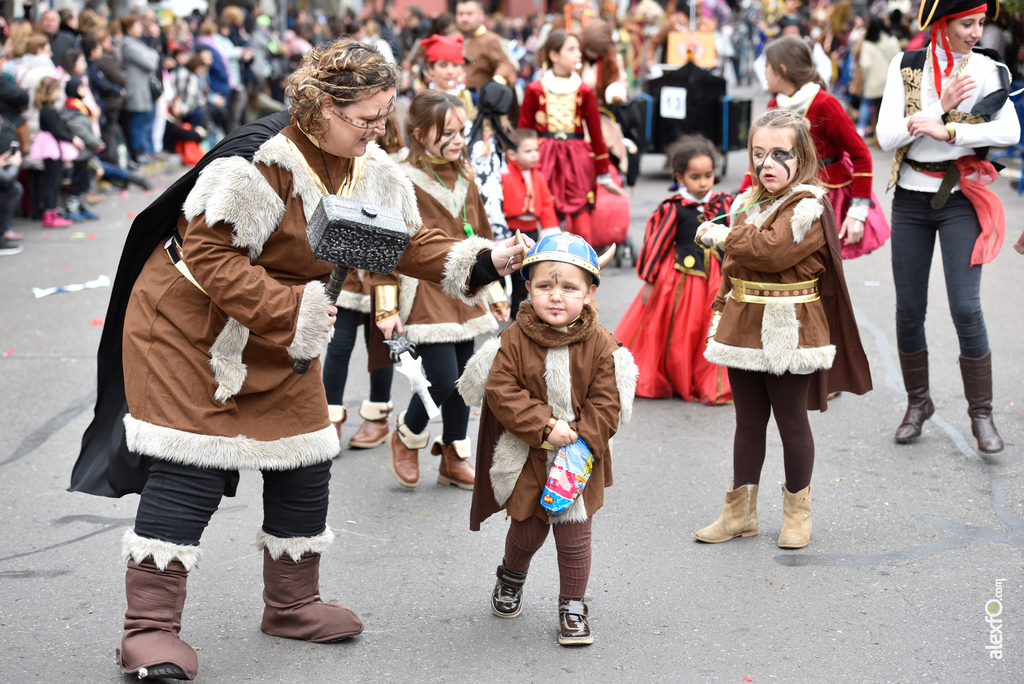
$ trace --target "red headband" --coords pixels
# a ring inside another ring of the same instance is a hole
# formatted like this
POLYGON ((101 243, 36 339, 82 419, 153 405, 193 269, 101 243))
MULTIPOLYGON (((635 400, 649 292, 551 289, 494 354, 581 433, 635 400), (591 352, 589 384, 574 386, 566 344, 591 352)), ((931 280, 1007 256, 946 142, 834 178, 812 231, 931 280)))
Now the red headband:
POLYGON ((953 66, 953 57, 946 33, 947 21, 974 14, 987 12, 987 4, 983 4, 977 7, 958 13, 942 17, 931 26, 931 45, 929 57, 932 61, 932 68, 935 88, 937 94, 941 99, 941 79, 938 66, 937 44, 940 37, 947 60, 948 61, 942 75, 949 76, 953 66))

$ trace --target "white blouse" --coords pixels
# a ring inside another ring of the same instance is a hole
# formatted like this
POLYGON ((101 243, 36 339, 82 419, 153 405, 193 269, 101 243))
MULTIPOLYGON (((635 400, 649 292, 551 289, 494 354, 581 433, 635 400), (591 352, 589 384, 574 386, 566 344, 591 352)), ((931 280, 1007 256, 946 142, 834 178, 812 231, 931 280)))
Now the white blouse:
MULTIPOLYGON (((1020 127, 1012 102, 1008 99, 990 121, 976 124, 956 123, 956 144, 952 146, 924 134, 912 137, 906 128, 910 117, 905 116, 905 91, 900 67, 903 56, 902 51, 890 63, 876 128, 877 141, 883 150, 892 151, 910 143, 906 158, 922 162, 932 162, 950 160, 973 154, 975 147, 1003 147, 1016 143, 1020 138, 1020 127)), ((973 53, 963 73, 974 77, 975 87, 969 96, 955 108, 968 113, 979 100, 988 94, 1003 87, 999 72, 1004 67, 985 55, 973 53)), ((942 180, 914 171, 905 160, 901 165, 898 186, 909 190, 935 193, 942 180)), ((941 125, 943 112, 932 82, 922 84, 921 112, 941 125)), ((943 52, 938 53, 940 72, 945 68, 946 58, 943 52)), ((962 56, 954 53, 954 63, 959 64, 962 56)), ((931 77, 930 69, 926 68, 923 75, 927 78, 931 77)))

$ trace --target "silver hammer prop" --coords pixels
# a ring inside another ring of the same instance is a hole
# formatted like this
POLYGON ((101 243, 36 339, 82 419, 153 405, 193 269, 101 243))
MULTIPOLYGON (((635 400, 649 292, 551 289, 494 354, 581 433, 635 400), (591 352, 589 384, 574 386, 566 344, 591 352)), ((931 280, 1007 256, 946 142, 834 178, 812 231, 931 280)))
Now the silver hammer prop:
MULTIPOLYGON (((307 226, 307 236, 314 255, 318 260, 335 264, 325 289, 331 304, 336 302, 349 271, 353 268, 380 273, 389 273, 394 270, 411 239, 398 209, 368 203, 334 194, 323 196, 307 226)), ((299 359, 292 364, 294 372, 301 375, 307 371, 313 359, 299 359)))
POLYGON ((397 331, 393 331, 392 340, 384 342, 391 348, 390 354, 393 359, 402 363, 394 368, 409 379, 412 391, 419 396, 430 419, 437 417, 440 412, 429 392, 430 382, 426 379, 422 366, 422 359, 418 357, 414 358, 411 353, 415 348, 415 344, 410 342, 405 334, 398 335, 397 331))

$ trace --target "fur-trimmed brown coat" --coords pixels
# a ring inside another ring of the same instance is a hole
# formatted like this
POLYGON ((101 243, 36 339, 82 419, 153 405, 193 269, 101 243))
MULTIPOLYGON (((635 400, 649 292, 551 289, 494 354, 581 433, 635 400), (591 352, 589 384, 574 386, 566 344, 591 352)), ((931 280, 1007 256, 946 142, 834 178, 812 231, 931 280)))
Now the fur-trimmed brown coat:
MULTIPOLYGON (((864 353, 845 278, 835 217, 822 186, 798 185, 770 203, 754 207, 737 216, 731 226, 714 225, 711 230, 715 246, 725 252, 722 267, 722 284, 712 308, 723 314, 704 354, 711 363, 753 371, 773 373, 815 373, 808 392, 808 410, 827 410, 827 394, 841 390, 863 395, 872 388, 869 365, 864 353), (731 297, 731 277, 761 283, 794 283, 818 279, 820 299, 806 303, 776 302, 765 304, 737 301, 731 297)), ((736 198, 733 208, 747 206, 755 200, 748 191, 736 198)))
MULTIPOLYGON (((337 453, 337 435, 330 423, 318 359, 301 377, 291 370, 294 359, 318 358, 327 342, 328 302, 324 283, 333 265, 314 259, 305 228, 327 187, 340 185, 351 161, 322 153, 300 130, 290 125, 261 146, 251 163, 239 157, 218 158, 203 171, 187 198, 178 224, 184 261, 203 291, 181 274, 161 245, 153 252, 133 288, 123 333, 127 445, 131 451, 187 464, 226 469, 289 469, 333 458, 337 453)), ((356 199, 398 208, 413 239, 397 270, 414 277, 442 283, 445 290, 467 298, 466 284, 477 254, 489 245, 457 243, 436 231, 421 230, 412 186, 383 151, 371 142, 352 194, 356 199)))
POLYGON ((471 512, 471 529, 478 530, 483 519, 503 508, 515 519, 524 520, 534 515, 548 522, 583 522, 603 506, 604 488, 612 485, 611 440, 621 424, 630 420, 638 371, 628 350, 621 347, 608 331, 598 324, 596 310, 587 305, 581 317, 581 323, 566 330, 554 329, 538 319, 530 302, 522 303, 516 321, 497 338, 487 341, 470 361, 459 383, 459 390, 469 406, 483 405, 477 451, 477 477, 471 512), (594 456, 593 470, 583 495, 559 516, 548 516, 541 504, 541 496, 555 452, 542 448, 545 438, 543 430, 551 416, 565 420, 590 447, 594 456))

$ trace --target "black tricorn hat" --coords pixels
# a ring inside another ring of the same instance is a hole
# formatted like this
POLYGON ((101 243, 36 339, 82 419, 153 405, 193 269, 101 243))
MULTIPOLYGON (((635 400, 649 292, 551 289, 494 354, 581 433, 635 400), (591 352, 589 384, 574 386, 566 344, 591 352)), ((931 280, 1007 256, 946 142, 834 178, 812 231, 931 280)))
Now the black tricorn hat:
POLYGON ((970 12, 976 8, 983 8, 976 11, 983 11, 993 19, 997 18, 1000 10, 998 0, 922 0, 919 12, 918 21, 920 29, 924 30, 934 23, 943 18, 970 12))

